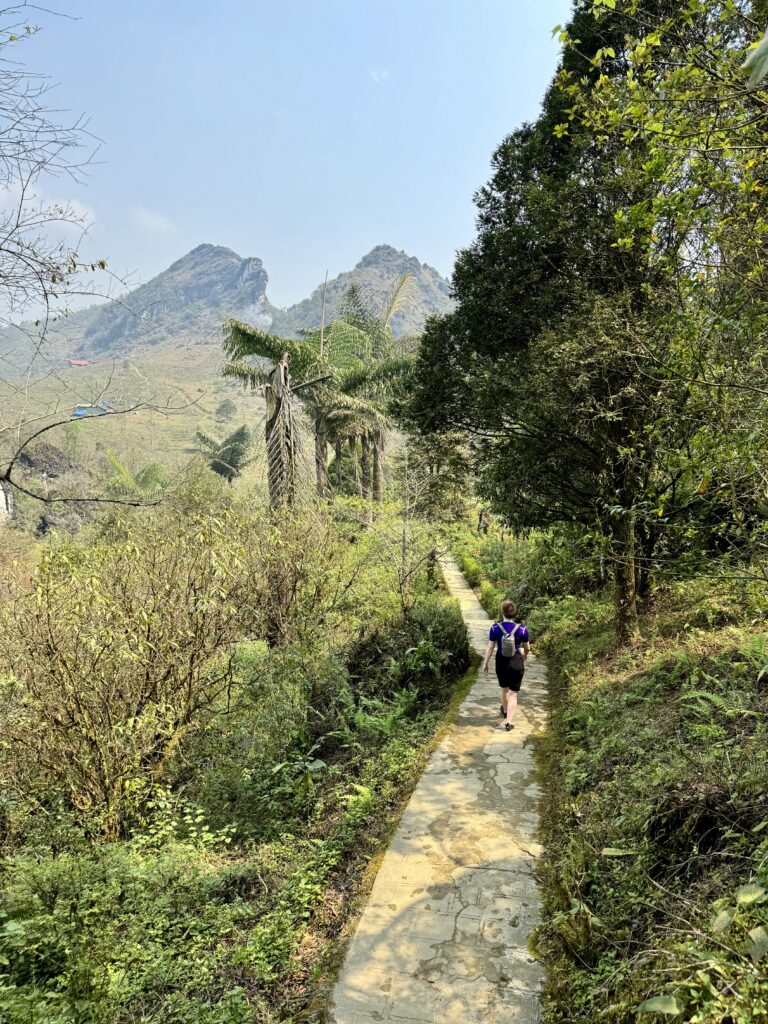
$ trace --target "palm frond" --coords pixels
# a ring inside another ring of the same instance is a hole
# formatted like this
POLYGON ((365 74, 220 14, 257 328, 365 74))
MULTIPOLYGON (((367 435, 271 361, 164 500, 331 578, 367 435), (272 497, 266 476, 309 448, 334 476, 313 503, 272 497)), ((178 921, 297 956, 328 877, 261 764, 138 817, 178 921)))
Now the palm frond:
POLYGON ((406 272, 395 282, 387 296, 382 313, 381 320, 387 327, 396 313, 404 309, 414 301, 415 283, 413 275, 406 272))
POLYGON ((390 421, 377 403, 364 399, 340 393, 334 393, 326 409, 326 417, 329 422, 342 420, 346 417, 356 418, 359 422, 370 428, 385 428, 390 421))
POLYGON ((125 464, 111 449, 107 449, 105 453, 108 461, 113 472, 113 478, 109 482, 107 488, 110 493, 114 493, 133 494, 138 489, 136 479, 125 464))
POLYGON ((300 380, 319 364, 319 352, 309 340, 286 339, 265 333, 250 325, 230 319, 225 325, 223 346, 225 354, 236 364, 242 364, 246 358, 255 357, 265 359, 276 364, 286 351, 291 357, 291 375, 300 380))
POLYGON ((203 451, 209 454, 215 454, 221 448, 222 442, 213 436, 206 433, 200 429, 197 429, 195 436, 203 451))
POLYGON ((267 382, 269 374, 265 370, 240 362, 231 362, 224 365, 221 372, 223 376, 235 378, 239 380, 248 387, 255 390, 264 385, 267 382))
POLYGON ((353 281, 346 289, 339 304, 338 318, 365 331, 370 331, 371 326, 376 318, 371 306, 369 297, 359 282, 353 281))
POLYGON ((153 462, 145 466, 136 474, 135 479, 137 485, 140 490, 145 493, 162 491, 167 485, 170 479, 170 471, 163 463, 157 462, 153 462))
POLYGON ((346 394, 356 394, 369 388, 375 387, 381 391, 380 385, 384 385, 384 390, 397 380, 405 376, 412 371, 415 360, 411 357, 395 357, 352 369, 339 379, 339 387, 346 394))
POLYGON ((351 368, 370 358, 372 351, 372 343, 369 333, 356 325, 342 320, 335 320, 330 324, 325 333, 326 358, 335 369, 343 371, 351 368))

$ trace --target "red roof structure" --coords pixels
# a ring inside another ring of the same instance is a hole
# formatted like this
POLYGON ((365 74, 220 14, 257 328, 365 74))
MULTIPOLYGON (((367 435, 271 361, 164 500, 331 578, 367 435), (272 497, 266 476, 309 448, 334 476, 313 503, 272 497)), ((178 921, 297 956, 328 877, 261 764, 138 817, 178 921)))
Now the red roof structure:
POLYGON ((79 359, 69 359, 68 361, 69 365, 74 367, 77 366, 86 366, 90 365, 89 360, 79 359))

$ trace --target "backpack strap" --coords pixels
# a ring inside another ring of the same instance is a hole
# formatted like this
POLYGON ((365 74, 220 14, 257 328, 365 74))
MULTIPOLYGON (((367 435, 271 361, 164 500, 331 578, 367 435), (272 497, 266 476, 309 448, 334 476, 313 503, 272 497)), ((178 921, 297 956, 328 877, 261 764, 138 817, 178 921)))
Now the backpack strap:
POLYGON ((503 621, 503 619, 494 625, 498 626, 502 640, 504 635, 510 636, 514 638, 517 643, 517 639, 518 631, 523 628, 523 624, 516 624, 513 619, 511 623, 513 627, 512 631, 508 634, 504 628, 503 621))
POLYGON ((518 631, 523 628, 523 624, 516 624, 513 619, 512 622, 513 628, 509 635, 515 640, 516 646, 520 646, 522 642, 521 640, 518 644, 518 631))

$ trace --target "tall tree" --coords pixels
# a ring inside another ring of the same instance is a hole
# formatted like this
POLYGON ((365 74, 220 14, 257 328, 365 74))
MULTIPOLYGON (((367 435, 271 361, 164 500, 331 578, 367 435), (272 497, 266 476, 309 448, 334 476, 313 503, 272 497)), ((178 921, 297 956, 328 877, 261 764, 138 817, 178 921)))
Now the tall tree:
MULTIPOLYGON (((233 321, 228 325, 224 347, 231 360, 224 370, 225 375, 237 377, 251 387, 262 386, 268 375, 252 363, 253 358, 278 362, 288 355, 293 373, 308 378, 291 389, 291 394, 299 394, 313 424, 316 486, 318 496, 327 497, 329 493, 328 464, 329 445, 339 438, 349 438, 351 424, 359 423, 361 443, 365 449, 371 448, 378 468, 378 497, 383 493, 383 447, 387 420, 385 408, 393 381, 408 370, 411 364, 410 356, 392 356, 395 347, 390 320, 408 299, 411 280, 406 274, 394 286, 380 315, 375 315, 363 302, 361 294, 354 289, 346 297, 342 312, 348 319, 339 318, 326 328, 306 332, 300 340, 278 338, 247 325, 233 321)), ((363 471, 363 491, 369 495, 372 485, 363 471)))
POLYGON ((592 131, 572 132, 569 117, 577 96, 587 105, 606 77, 625 74, 618 55, 627 31, 626 19, 615 12, 596 20, 590 4, 578 3, 568 32, 579 43, 565 49, 558 77, 546 97, 541 118, 510 135, 494 154, 492 179, 478 194, 478 239, 458 256, 453 282, 457 311, 429 323, 421 350, 409 420, 430 431, 466 430, 471 437, 480 488, 503 517, 515 527, 574 520, 602 530, 610 541, 616 588, 616 614, 620 632, 628 638, 637 632, 637 519, 647 500, 646 488, 655 464, 659 425, 682 400, 683 388, 642 376, 648 346, 668 347, 669 335, 654 330, 674 299, 667 280, 642 246, 620 244, 620 211, 647 201, 651 185, 642 170, 648 153, 642 140, 607 138, 597 144, 592 131))

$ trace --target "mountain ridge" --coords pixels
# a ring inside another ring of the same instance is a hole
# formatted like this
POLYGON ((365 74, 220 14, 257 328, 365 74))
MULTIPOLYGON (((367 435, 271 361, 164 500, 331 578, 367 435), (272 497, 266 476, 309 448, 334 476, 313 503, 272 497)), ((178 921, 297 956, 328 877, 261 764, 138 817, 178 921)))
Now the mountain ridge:
POLYGON ((403 251, 385 244, 376 246, 361 258, 352 270, 342 272, 328 281, 327 290, 324 282, 318 285, 307 298, 283 310, 275 310, 270 330, 279 335, 294 336, 301 330, 319 326, 321 320, 324 290, 326 299, 326 322, 333 320, 347 287, 354 283, 362 286, 375 308, 383 306, 392 287, 403 274, 409 273, 414 279, 415 300, 393 316, 393 331, 396 336, 421 331, 429 312, 448 312, 452 307, 449 283, 436 269, 403 251))
MULTIPOLYGON (((392 325, 395 336, 421 331, 430 313, 446 311, 452 308, 448 281, 431 266, 387 244, 377 245, 362 257, 354 267, 317 286, 308 297, 282 310, 270 303, 267 292, 269 277, 261 257, 242 257, 229 247, 203 242, 172 263, 167 268, 118 299, 72 313, 52 326, 45 341, 45 362, 56 364, 66 360, 89 361, 129 357, 142 351, 205 346, 220 348, 223 321, 232 317, 274 334, 297 338, 304 329, 320 327, 323 311, 323 293, 325 289, 325 323, 331 322, 338 313, 342 298, 350 284, 358 284, 375 313, 380 313, 391 290, 405 272, 413 277, 410 300, 393 316, 392 325)), ((29 338, 21 331, 5 331, 1 341, 17 348, 19 366, 30 349, 29 338)))

